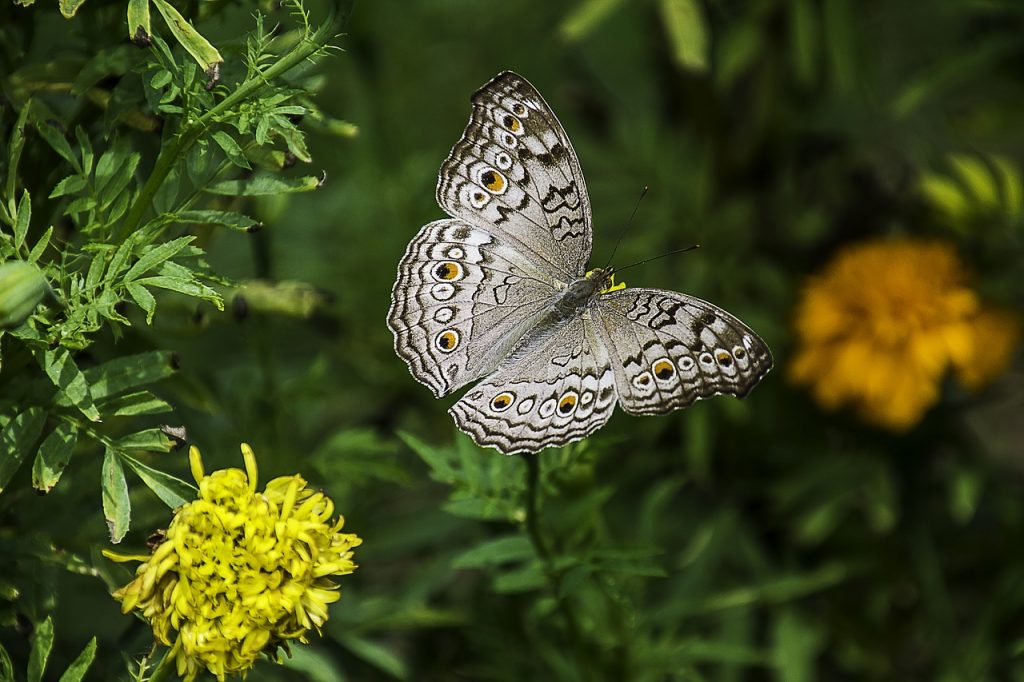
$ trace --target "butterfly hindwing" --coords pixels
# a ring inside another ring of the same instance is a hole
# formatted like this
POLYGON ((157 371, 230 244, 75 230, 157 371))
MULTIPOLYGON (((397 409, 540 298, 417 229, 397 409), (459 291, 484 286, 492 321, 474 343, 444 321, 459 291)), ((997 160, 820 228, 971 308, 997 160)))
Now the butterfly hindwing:
POLYGON ((590 255, 592 235, 590 205, 578 160, 560 123, 537 90, 519 75, 505 71, 473 94, 471 119, 461 138, 442 165, 437 190, 437 201, 449 214, 475 224, 486 224, 536 261, 539 267, 564 281, 583 275, 590 255))
POLYGON ((612 357, 619 400, 624 410, 634 414, 663 414, 689 405, 697 400, 721 394, 744 397, 772 367, 772 357, 767 345, 746 325, 722 309, 698 298, 670 291, 635 288, 602 295, 593 308, 602 321, 603 337, 612 357))
POLYGON ((499 366, 498 370, 472 389, 449 410, 460 429, 471 435, 478 444, 496 448, 506 454, 538 451, 546 447, 563 445, 583 438, 606 423, 613 412, 616 400, 614 373, 606 349, 597 337, 592 323, 582 317, 577 317, 546 329, 536 330, 499 366))
POLYGON ((439 397, 493 370, 524 333, 532 327, 532 319, 544 309, 555 290, 527 258, 485 230, 456 219, 445 219, 426 224, 409 245, 399 265, 387 322, 394 335, 396 352, 406 361, 413 376, 426 385, 439 397))

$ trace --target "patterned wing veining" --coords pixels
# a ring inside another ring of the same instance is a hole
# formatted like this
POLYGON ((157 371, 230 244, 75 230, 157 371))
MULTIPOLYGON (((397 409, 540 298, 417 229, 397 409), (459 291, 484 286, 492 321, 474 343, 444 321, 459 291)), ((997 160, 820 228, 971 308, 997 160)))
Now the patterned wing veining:
POLYGON ((691 404, 697 400, 721 394, 743 397, 771 370, 773 360, 767 345, 747 326, 724 310, 700 299, 674 292, 652 289, 626 289, 601 296, 593 309, 602 321, 601 330, 612 357, 619 400, 624 410, 634 414, 663 414, 691 404))
POLYGON ((555 291, 547 276, 539 272, 531 262, 495 235, 456 219, 443 219, 425 225, 411 242, 398 267, 398 277, 393 289, 388 324, 394 335, 396 352, 406 361, 413 376, 440 397, 471 381, 491 372, 526 332, 534 326, 535 320, 555 291))
POLYGON ((506 454, 538 451, 546 447, 559 446, 581 439, 606 423, 614 409, 616 398, 614 373, 606 350, 596 335, 593 323, 581 316, 532 334, 521 343, 496 371, 471 390, 449 410, 459 427, 481 445, 495 448, 506 454))
POLYGON ((560 123, 537 90, 519 75, 504 71, 473 94, 471 119, 461 138, 440 168, 436 199, 444 210, 473 224, 484 224, 529 256, 542 269, 564 281, 583 275, 591 252, 592 229, 589 200, 578 160, 560 123))

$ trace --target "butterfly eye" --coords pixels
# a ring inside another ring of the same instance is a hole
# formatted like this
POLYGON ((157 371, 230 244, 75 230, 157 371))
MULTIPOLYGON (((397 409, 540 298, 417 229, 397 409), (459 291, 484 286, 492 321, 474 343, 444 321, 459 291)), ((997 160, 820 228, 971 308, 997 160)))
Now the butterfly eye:
POLYGON ((456 281, 462 278, 464 273, 462 267, 457 263, 449 261, 441 263, 434 268, 433 273, 434 277, 439 281, 456 281))
POLYGON ((495 194, 500 194, 504 192, 507 186, 505 177, 498 171, 494 169, 486 169, 479 177, 480 183, 489 191, 495 194))
POLYGON ((460 341, 460 337, 457 331, 453 329, 449 329, 441 332, 435 338, 435 343, 438 349, 445 353, 450 353, 456 349, 460 341))
POLYGON ((575 392, 570 391, 563 395, 558 404, 558 411, 562 416, 567 415, 575 409, 579 398, 575 392))
POLYGON ((656 378, 661 381, 666 381, 672 378, 675 372, 675 367, 672 362, 666 359, 660 359, 654 363, 652 368, 656 378))
POLYGON ((491 408, 497 412, 502 412, 508 409, 515 401, 515 395, 509 392, 503 392, 494 397, 491 402, 491 408))

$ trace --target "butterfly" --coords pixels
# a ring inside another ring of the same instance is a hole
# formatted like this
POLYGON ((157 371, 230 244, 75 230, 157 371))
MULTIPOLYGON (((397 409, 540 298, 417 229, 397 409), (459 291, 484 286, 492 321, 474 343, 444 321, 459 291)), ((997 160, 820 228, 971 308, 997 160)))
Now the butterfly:
POLYGON ((590 204, 580 165, 562 126, 538 91, 525 78, 507 70, 493 78, 472 96, 472 116, 462 136, 440 168, 436 199, 449 217, 425 224, 411 241, 398 267, 388 318, 397 354, 406 362, 412 375, 440 398, 478 379, 482 379, 448 410, 458 426, 480 444, 506 453, 533 452, 583 439, 607 422, 618 403, 630 415, 664 414, 718 394, 744 397, 772 368, 771 351, 753 330, 721 308, 689 295, 657 289, 612 287, 613 268, 587 269, 593 239, 590 204))

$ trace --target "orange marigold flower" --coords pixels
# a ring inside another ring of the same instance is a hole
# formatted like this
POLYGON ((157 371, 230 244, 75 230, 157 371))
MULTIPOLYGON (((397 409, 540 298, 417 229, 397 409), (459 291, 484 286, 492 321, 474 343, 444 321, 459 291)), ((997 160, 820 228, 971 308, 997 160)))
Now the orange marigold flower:
POLYGON ((909 239, 878 240, 847 248, 807 284, 796 310, 795 329, 799 347, 789 370, 792 381, 809 386, 818 402, 827 408, 853 404, 868 421, 897 430, 906 430, 918 422, 926 410, 938 400, 942 378, 950 368, 965 387, 977 390, 1007 368, 1019 337, 1019 321, 1013 314, 984 307, 976 294, 969 286, 967 274, 952 246, 944 243, 909 239))

